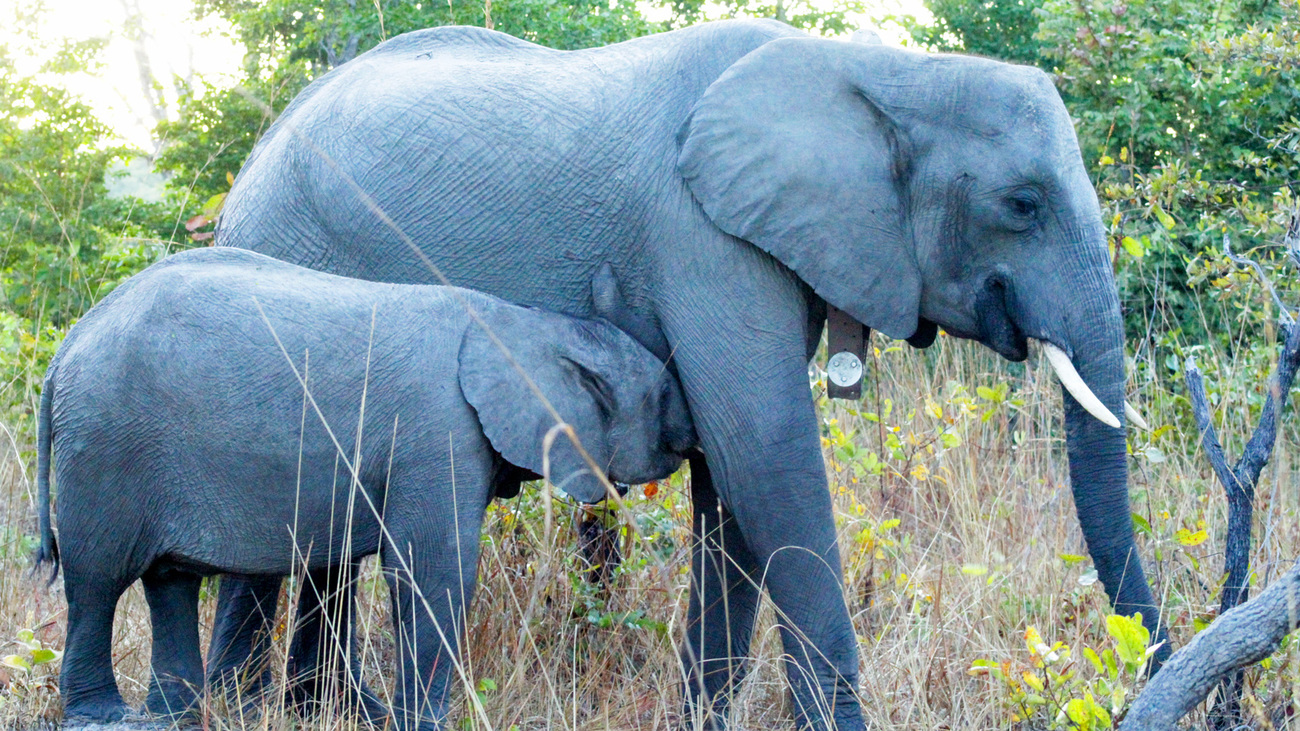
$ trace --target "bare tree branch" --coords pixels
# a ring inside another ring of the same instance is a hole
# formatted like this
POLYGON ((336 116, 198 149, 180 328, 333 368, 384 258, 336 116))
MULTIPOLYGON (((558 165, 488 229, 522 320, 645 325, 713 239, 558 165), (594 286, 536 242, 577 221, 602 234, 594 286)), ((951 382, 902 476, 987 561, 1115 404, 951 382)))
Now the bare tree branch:
MULTIPOLYGON (((1225 490, 1228 506, 1228 527, 1225 543, 1224 567, 1226 578, 1221 597, 1220 616, 1247 601, 1249 595, 1251 534, 1255 489, 1261 472, 1271 455, 1276 439, 1279 414, 1284 410, 1300 359, 1300 330, 1286 313, 1285 329, 1287 338, 1274 375, 1270 379, 1268 396, 1257 425, 1237 462, 1230 468, 1214 427, 1202 375, 1194 362, 1189 361, 1185 376, 1189 396, 1205 453, 1225 490)), ((1243 674, 1229 670, 1230 676, 1222 679, 1222 697, 1211 714, 1212 727, 1222 728, 1234 725, 1238 716, 1243 674)), ((1225 236, 1224 247, 1228 255, 1238 260, 1232 253, 1225 236)))
POLYGON ((1300 328, 1291 328, 1274 376, 1270 381, 1268 396, 1256 428, 1237 462, 1230 468, 1214 427, 1201 373, 1193 362, 1187 366, 1185 378, 1203 448, 1225 490, 1229 506, 1229 525, 1225 553, 1225 571, 1228 576, 1221 603, 1221 614, 1245 601, 1248 594, 1250 531, 1255 487, 1261 472, 1271 455, 1276 438, 1279 415, 1284 408, 1300 362, 1300 328))
POLYGON ((151 37, 144 25, 144 15, 137 0, 119 0, 126 16, 123 28, 126 36, 131 42, 142 94, 149 105, 149 112, 155 125, 167 119, 166 101, 158 87, 148 51, 148 43, 151 37))
POLYGON ((1232 261, 1240 266, 1248 266, 1255 272, 1259 280, 1268 291, 1279 310, 1279 319, 1284 329, 1288 330, 1295 325, 1295 320, 1289 310, 1282 302, 1271 282, 1260 265, 1256 262, 1246 257, 1234 253, 1231 247, 1229 235, 1224 232, 1223 239, 1223 248, 1226 256, 1232 261))

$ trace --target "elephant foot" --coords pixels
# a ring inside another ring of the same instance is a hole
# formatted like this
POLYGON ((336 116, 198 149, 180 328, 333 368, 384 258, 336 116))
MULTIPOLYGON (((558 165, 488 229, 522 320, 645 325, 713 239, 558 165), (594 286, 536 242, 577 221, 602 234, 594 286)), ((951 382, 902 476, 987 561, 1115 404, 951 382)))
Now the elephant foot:
POLYGON ((65 718, 62 727, 66 731, 163 731, 177 727, 176 721, 159 719, 144 712, 138 712, 122 704, 103 704, 102 708, 88 708, 80 707, 70 712, 65 712, 65 718))
POLYGON ((274 686, 269 668, 255 673, 245 668, 230 667, 213 674, 207 681, 209 699, 224 707, 229 715, 242 715, 250 717, 258 713, 268 700, 268 689, 274 686))
POLYGON ((441 731, 445 728, 446 724, 429 718, 417 718, 411 715, 396 713, 393 715, 394 723, 394 728, 398 731, 441 731))
POLYGON ((169 731, 178 728, 178 724, 170 721, 146 720, 123 720, 109 723, 69 721, 65 722, 63 728, 67 731, 169 731))
POLYGON ((726 711, 717 712, 705 711, 695 708, 688 704, 683 710, 678 723, 671 727, 679 731, 728 731, 728 723, 726 711))
POLYGON ((156 678, 152 685, 144 706, 139 712, 142 717, 175 722, 181 722, 197 714, 200 689, 176 678, 166 678, 160 682, 156 678))
POLYGON ((143 719, 153 719, 171 724, 180 724, 197 718, 198 700, 193 692, 180 692, 173 694, 155 694, 151 693, 144 706, 140 710, 138 715, 143 719))
POLYGON ((363 684, 359 691, 354 691, 349 694, 353 696, 352 703, 358 716, 374 725, 383 725, 390 717, 390 711, 368 687, 363 684))
POLYGON ((345 715, 354 716, 375 726, 383 726, 391 719, 389 708, 363 683, 355 683, 337 680, 333 683, 324 683, 314 680, 292 684, 290 692, 290 696, 295 707, 304 714, 322 711, 338 711, 345 715))
POLYGON ((115 723, 138 718, 137 714, 120 699, 116 699, 109 701, 83 701, 68 705, 65 709, 64 727, 70 728, 99 724, 115 723))

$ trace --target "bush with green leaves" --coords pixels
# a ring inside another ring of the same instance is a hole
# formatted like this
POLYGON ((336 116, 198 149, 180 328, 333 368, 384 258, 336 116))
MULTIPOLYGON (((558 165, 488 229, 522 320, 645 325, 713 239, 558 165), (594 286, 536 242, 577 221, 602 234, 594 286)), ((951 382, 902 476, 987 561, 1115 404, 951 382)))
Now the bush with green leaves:
MULTIPOLYGON (((4 703, 9 695, 20 697, 39 692, 57 693, 57 664, 63 655, 62 651, 46 647, 34 629, 24 628, 18 631, 14 639, 0 646, 0 652, 9 652, 0 657, 0 667, 4 672, 6 682, 0 685, 0 704, 4 703)), ((29 614, 28 624, 33 625, 33 619, 29 614)))
POLYGON ((988 676, 1003 687, 1010 722, 1027 723, 1031 726, 1088 731, 1112 728, 1113 723, 1126 709, 1145 673, 1145 665, 1159 647, 1149 646, 1150 634, 1141 621, 1141 613, 1131 617, 1112 615, 1106 617, 1105 627, 1114 645, 1099 652, 1090 647, 1083 647, 1081 653, 1089 665, 1083 666, 1073 655, 1070 647, 1060 641, 1049 646, 1034 626, 1025 630, 1026 659, 999 661, 980 659, 973 661, 969 673, 974 676, 988 676), (1090 678, 1085 673, 1089 667, 1093 672, 1090 678))

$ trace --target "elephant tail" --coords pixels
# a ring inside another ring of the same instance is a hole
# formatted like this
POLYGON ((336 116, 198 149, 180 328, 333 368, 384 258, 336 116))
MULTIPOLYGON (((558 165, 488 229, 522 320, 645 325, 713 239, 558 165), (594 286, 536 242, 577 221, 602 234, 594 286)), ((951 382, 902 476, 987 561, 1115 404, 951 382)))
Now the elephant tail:
POLYGON ((59 572, 59 553, 51 522, 50 497, 50 482, 51 454, 53 430, 52 426, 52 403, 54 388, 52 374, 47 374, 41 393, 38 418, 37 441, 38 462, 37 467, 37 484, 38 490, 37 505, 40 542, 35 552, 33 573, 39 568, 42 563, 49 561, 53 565, 49 583, 53 582, 59 572))

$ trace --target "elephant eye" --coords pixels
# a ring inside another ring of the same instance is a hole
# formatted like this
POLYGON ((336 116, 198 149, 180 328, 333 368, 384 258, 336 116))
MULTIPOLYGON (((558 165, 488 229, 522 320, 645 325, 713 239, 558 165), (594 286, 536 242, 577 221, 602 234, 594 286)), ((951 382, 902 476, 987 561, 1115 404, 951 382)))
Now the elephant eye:
POLYGON ((1038 206, 1037 201, 1033 198, 1022 195, 1015 195, 1007 198, 1006 201, 1008 207, 1012 214, 1017 218, 1030 219, 1036 217, 1038 206))

